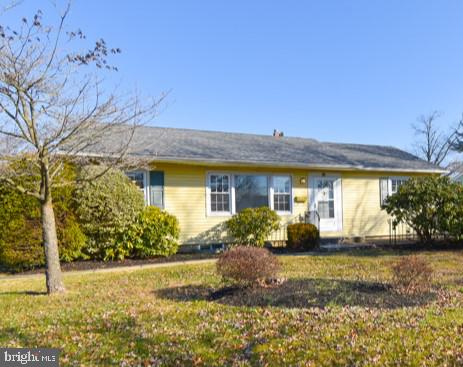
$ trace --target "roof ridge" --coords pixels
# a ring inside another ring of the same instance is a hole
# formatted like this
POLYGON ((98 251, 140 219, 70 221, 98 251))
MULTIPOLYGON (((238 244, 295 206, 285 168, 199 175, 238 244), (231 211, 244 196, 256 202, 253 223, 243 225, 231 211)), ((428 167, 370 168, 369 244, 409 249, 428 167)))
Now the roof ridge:
POLYGON ((322 144, 337 145, 344 145, 359 146, 378 147, 386 148, 390 148, 402 151, 414 155, 402 149, 395 146, 389 145, 375 144, 357 143, 337 142, 324 141, 320 141, 318 142, 322 144))
POLYGON ((281 137, 276 137, 270 134, 270 135, 254 133, 236 132, 230 131, 216 130, 212 130, 202 129, 169 127, 149 125, 142 125, 142 127, 153 128, 163 129, 168 130, 182 131, 193 132, 202 132, 207 133, 236 135, 249 136, 254 136, 266 138, 273 138, 286 140, 289 139, 298 139, 307 141, 311 141, 317 143, 322 143, 314 138, 294 136, 289 136, 285 135, 281 137))

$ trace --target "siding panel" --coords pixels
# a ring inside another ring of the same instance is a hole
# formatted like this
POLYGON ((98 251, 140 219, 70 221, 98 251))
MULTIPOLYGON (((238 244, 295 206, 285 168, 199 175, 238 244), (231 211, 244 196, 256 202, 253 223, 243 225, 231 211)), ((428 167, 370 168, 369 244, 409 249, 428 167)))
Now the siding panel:
MULTIPOLYGON (((223 229, 223 223, 230 217, 226 216, 207 216, 206 205, 206 181, 207 173, 213 171, 229 172, 236 173, 240 172, 274 174, 291 174, 293 184, 293 197, 308 197, 308 175, 323 173, 319 171, 274 169, 274 170, 254 168, 232 167, 208 167, 196 165, 156 164, 153 169, 164 171, 165 189, 165 209, 179 219, 181 230, 181 243, 186 244, 198 244, 217 243, 226 238, 223 229), (306 183, 301 182, 301 178, 306 178, 306 183)), ((322 232, 322 237, 381 236, 387 236, 389 232, 388 216, 380 207, 379 178, 387 176, 407 176, 407 174, 390 174, 386 172, 370 173, 340 172, 342 183, 343 232, 322 232)), ((284 222, 294 221, 307 210, 308 203, 297 203, 293 201, 293 214, 281 217, 284 222)))

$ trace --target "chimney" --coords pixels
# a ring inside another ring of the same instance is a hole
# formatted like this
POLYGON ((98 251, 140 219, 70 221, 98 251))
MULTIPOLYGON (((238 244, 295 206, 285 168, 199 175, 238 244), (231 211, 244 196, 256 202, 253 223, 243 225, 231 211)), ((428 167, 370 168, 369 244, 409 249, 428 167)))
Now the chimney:
POLYGON ((283 137, 284 135, 284 133, 283 132, 276 129, 274 129, 273 134, 274 137, 283 137))

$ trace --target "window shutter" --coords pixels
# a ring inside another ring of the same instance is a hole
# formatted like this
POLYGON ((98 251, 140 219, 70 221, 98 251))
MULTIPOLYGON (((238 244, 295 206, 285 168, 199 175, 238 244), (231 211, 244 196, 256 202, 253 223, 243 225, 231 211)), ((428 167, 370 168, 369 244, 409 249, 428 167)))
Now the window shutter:
POLYGON ((388 183, 389 179, 387 178, 380 178, 380 204, 382 207, 385 203, 386 198, 387 200, 388 194, 388 183))
POLYGON ((164 208, 164 194, 163 196, 164 188, 164 171, 150 171, 150 205, 156 206, 160 208, 164 208))

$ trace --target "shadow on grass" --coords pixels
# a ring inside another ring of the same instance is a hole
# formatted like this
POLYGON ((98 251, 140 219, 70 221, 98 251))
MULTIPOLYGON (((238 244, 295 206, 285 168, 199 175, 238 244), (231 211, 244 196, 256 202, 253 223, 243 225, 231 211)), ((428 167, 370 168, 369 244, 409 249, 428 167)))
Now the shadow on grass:
POLYGON ((266 307, 299 308, 304 308, 334 306, 353 306, 374 308, 391 309, 425 305, 436 299, 436 294, 430 293, 413 296, 400 295, 390 290, 389 286, 381 283, 360 281, 352 281, 337 279, 289 279, 280 286, 268 288, 227 289, 223 291, 202 285, 193 285, 161 289, 154 292, 156 296, 171 300, 187 302, 192 301, 211 301, 232 306, 266 307))
POLYGON ((0 292, 0 296, 13 295, 19 296, 21 295, 36 296, 40 296, 47 295, 47 292, 43 291, 7 291, 5 292, 0 292))
POLYGON ((320 252, 319 254, 327 256, 334 255, 339 255, 357 257, 372 257, 391 256, 418 255, 421 253, 444 252, 463 252, 463 242, 460 243, 438 243, 431 245, 425 245, 418 243, 410 243, 398 245, 380 245, 376 247, 368 248, 349 248, 349 245, 345 245, 344 250, 327 252, 320 252))
POLYGON ((1 328, 1 339, 12 341, 13 340, 20 343, 23 347, 32 347, 30 348, 36 347, 40 344, 36 338, 26 333, 22 329, 15 327, 8 327, 4 328, 1 328))
MULTIPOLYGON (((114 351, 108 351, 109 345, 117 346, 135 359, 139 358, 144 359, 149 358, 153 345, 153 341, 145 337, 145 332, 137 327, 137 318, 130 316, 125 316, 120 319, 115 319, 108 317, 96 317, 91 324, 83 323, 81 319, 58 320, 54 324, 60 327, 49 330, 50 321, 32 323, 34 329, 12 326, 0 327, 0 343, 6 344, 10 343, 29 348, 58 348, 66 342, 72 346, 75 337, 86 346, 73 351, 74 347, 61 347, 61 358, 69 357, 70 353, 73 359, 79 361, 83 358, 91 358, 91 362, 87 361, 86 365, 97 365, 106 366, 115 365, 114 351), (33 332, 37 327, 46 329, 41 333, 33 332), (91 340, 104 340, 102 345, 93 343, 91 340)), ((134 361, 126 365, 142 365, 134 361)))

